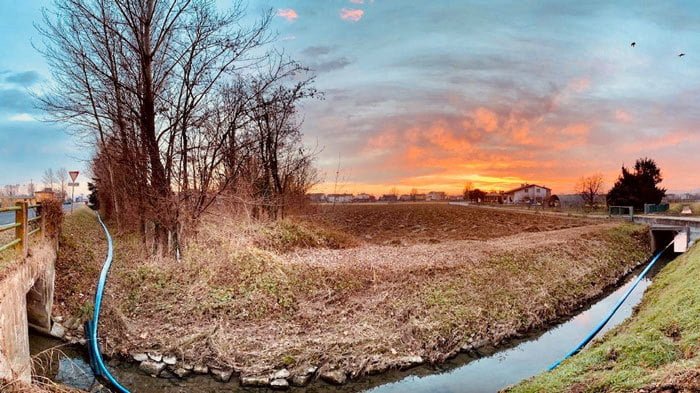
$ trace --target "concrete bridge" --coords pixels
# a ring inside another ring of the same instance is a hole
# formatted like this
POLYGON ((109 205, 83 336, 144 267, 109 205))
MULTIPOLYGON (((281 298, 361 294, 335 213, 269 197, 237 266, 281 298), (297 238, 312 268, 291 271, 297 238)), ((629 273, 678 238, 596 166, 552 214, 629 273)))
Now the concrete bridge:
POLYGON ((673 247, 675 252, 684 252, 696 241, 700 238, 700 218, 696 217, 673 216, 655 215, 637 215, 632 218, 633 222, 645 224, 650 226, 651 243, 652 249, 657 250, 664 247, 673 240, 674 243, 673 247))
POLYGON ((0 243, 0 256, 3 262, 0 272, 0 379, 31 381, 31 362, 28 330, 30 326, 44 332, 50 332, 52 328, 51 312, 53 304, 56 251, 56 241, 46 233, 46 223, 39 204, 31 206, 26 202, 18 202, 15 206, 0 209, 0 212, 15 213, 13 222, 0 226, 0 243), (14 237, 5 235, 14 229, 14 237), (36 211, 30 215, 31 210, 36 211))

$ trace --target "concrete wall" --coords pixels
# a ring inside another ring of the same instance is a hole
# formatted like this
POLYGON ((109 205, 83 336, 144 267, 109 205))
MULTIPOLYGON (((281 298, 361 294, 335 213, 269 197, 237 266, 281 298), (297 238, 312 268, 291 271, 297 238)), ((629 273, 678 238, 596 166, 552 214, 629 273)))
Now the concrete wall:
POLYGON ((31 360, 29 351, 28 332, 28 324, 49 330, 51 326, 51 311, 53 300, 55 270, 54 265, 56 254, 53 248, 46 242, 41 242, 30 246, 30 255, 25 261, 17 262, 5 268, 0 279, 0 379, 19 379, 27 382, 31 380, 31 360))

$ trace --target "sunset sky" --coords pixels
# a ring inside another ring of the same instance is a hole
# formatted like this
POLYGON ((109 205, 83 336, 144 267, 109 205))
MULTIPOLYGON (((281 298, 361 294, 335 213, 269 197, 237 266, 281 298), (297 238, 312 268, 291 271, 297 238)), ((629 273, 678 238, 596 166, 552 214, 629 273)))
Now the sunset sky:
MULTIPOLYGON (((396 186, 401 193, 415 187, 422 191, 442 190, 457 194, 467 180, 484 189, 504 189, 527 182, 546 185, 558 193, 571 192, 578 176, 600 172, 611 186, 622 164, 633 165, 635 158, 647 156, 656 159, 666 177, 662 185, 673 191, 700 191, 700 67, 700 8, 691 2, 640 6, 640 2, 583 2, 563 6, 561 1, 480 2, 381 0, 251 1, 248 8, 252 17, 269 7, 275 10, 274 30, 280 34, 276 46, 317 72, 317 87, 325 93, 325 99, 308 101, 303 105, 305 143, 320 150, 318 162, 324 181, 317 189, 323 191, 383 193, 396 186)), ((44 167, 82 167, 90 153, 57 125, 39 122, 27 90, 48 82, 50 76, 44 61, 30 43, 39 39, 31 23, 39 21, 41 7, 50 1, 0 0, 0 184, 39 180, 44 167)), ((223 8, 231 2, 218 0, 223 8)))

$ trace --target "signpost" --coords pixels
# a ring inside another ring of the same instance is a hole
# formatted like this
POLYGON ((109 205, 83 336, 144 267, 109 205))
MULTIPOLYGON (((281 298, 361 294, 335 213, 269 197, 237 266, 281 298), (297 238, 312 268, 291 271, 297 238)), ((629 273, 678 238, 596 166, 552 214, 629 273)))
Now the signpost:
POLYGON ((76 180, 79 174, 79 171, 69 171, 70 179, 71 177, 72 182, 68 183, 68 186, 72 187, 71 204, 71 213, 73 212, 74 202, 74 190, 76 186, 79 186, 79 184, 76 180))

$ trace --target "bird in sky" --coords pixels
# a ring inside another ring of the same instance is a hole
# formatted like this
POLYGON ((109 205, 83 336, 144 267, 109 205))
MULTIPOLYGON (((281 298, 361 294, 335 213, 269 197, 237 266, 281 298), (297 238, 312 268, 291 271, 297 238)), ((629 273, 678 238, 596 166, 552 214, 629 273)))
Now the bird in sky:
POLYGON ((635 47, 636 46, 636 42, 632 42, 631 45, 631 47, 635 47))
POLYGON ((680 57, 686 56, 685 55, 685 53, 681 53, 677 56, 680 57))

